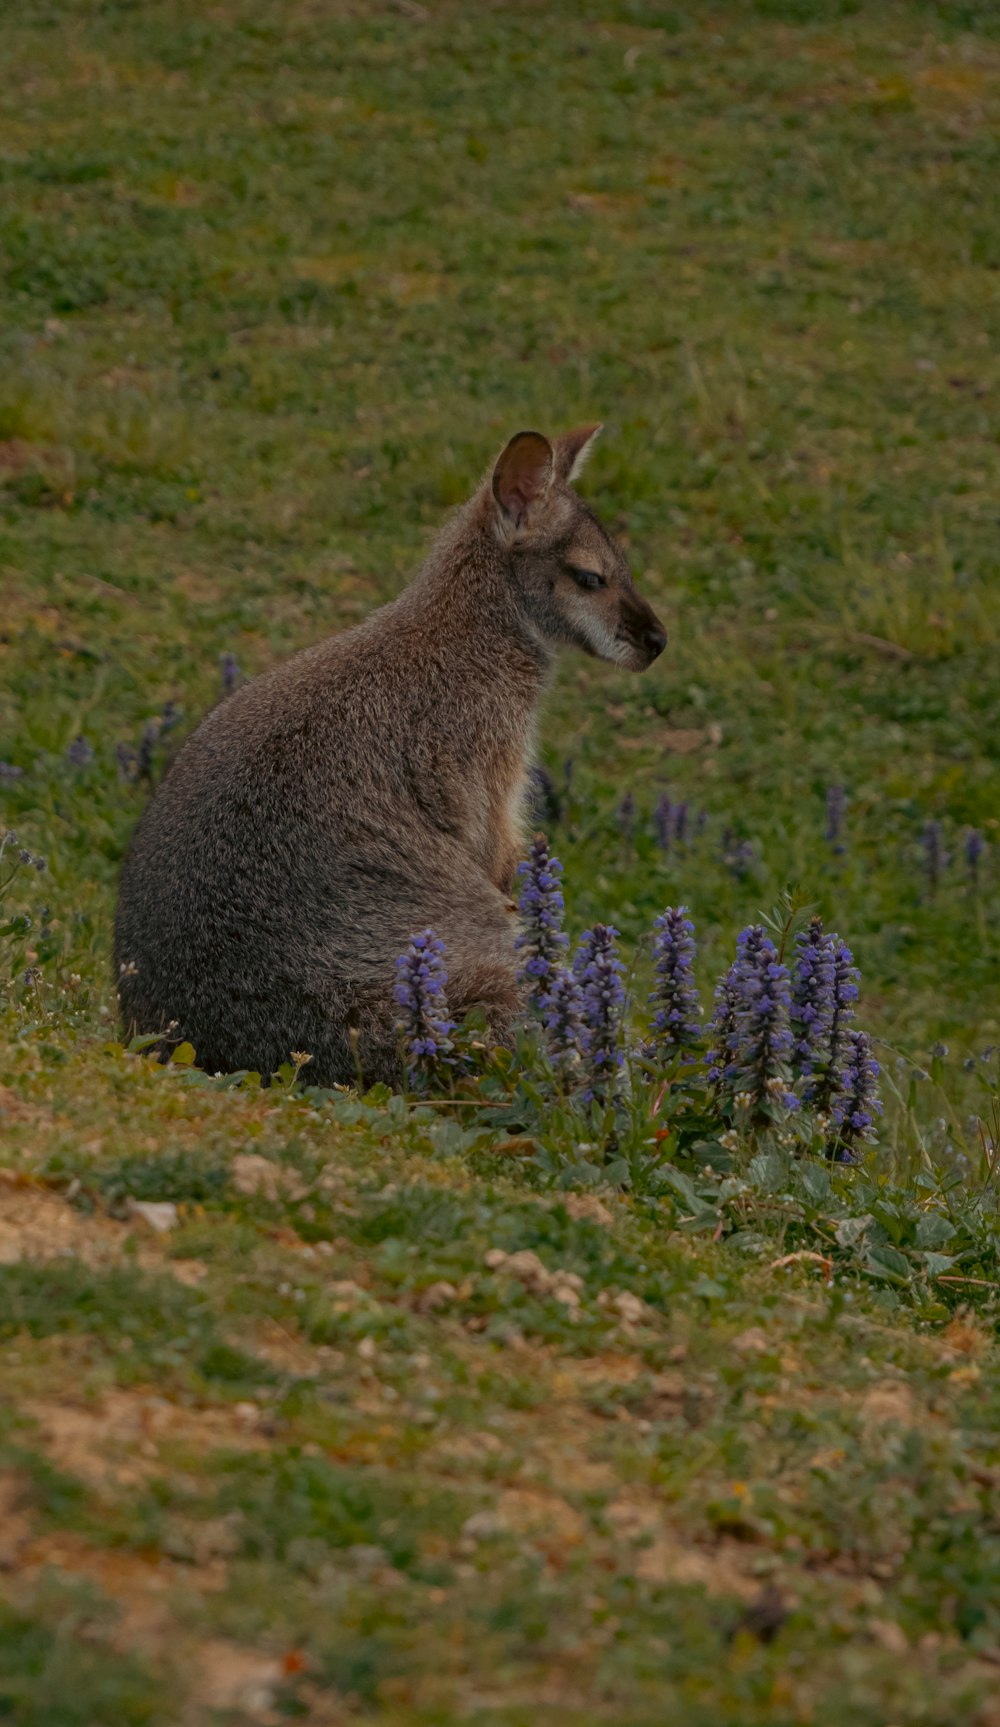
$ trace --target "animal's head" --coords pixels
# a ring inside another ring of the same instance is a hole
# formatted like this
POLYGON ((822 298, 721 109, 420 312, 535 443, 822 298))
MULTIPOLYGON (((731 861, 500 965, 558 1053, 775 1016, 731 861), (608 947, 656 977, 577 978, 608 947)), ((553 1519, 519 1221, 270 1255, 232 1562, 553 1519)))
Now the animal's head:
POLYGON ((519 432, 507 443, 494 468, 488 501, 494 531, 504 547, 525 613, 536 632, 551 646, 575 645, 594 656, 638 672, 646 669, 663 650, 668 636, 658 618, 635 588, 624 552, 572 487, 602 427, 592 424, 551 440, 534 431, 519 432))

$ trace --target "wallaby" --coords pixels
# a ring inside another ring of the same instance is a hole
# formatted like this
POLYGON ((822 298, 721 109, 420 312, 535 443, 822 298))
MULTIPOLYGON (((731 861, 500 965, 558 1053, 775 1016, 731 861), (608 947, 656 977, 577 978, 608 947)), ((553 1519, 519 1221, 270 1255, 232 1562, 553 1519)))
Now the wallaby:
POLYGON ((587 426, 551 441, 533 430, 512 437, 485 481, 443 530, 411 586, 367 619, 238 688, 209 713, 180 750, 142 816, 122 870, 114 941, 121 1014, 127 1033, 163 1033, 193 1043, 199 1064, 211 1071, 257 1070, 267 1077, 295 1051, 309 1054, 312 1083, 398 1081, 402 1072, 393 993, 396 959, 413 933, 432 925, 445 943, 451 1017, 481 1008, 494 1041, 507 1039, 520 1009, 511 891, 522 846, 522 817, 539 707, 556 651, 569 645, 634 671, 646 669, 666 646, 663 626, 633 586, 624 554, 571 487, 601 427, 587 426))

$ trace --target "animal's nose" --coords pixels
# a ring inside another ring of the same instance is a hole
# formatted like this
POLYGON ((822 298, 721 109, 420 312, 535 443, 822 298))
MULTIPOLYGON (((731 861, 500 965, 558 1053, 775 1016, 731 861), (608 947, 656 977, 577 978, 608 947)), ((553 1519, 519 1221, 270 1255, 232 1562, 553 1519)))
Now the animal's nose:
POLYGON ((667 644, 667 633, 658 622, 645 628, 643 637, 644 645, 652 660, 658 657, 667 644))

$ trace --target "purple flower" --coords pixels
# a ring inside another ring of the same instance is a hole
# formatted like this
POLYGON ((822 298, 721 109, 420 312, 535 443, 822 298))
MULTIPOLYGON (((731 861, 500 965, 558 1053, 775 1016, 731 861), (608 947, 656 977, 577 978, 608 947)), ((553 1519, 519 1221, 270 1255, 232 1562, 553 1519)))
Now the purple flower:
POLYGON ((673 806, 668 795, 664 792, 658 800, 653 813, 654 826, 658 843, 664 851, 669 851, 671 846, 673 834, 673 826, 672 822, 673 806))
MULTIPOLYGON (((30 850, 19 845, 18 836, 15 830, 9 830, 0 836, 0 862, 2 862, 5 851, 9 848, 11 853, 16 852, 17 856, 12 872, 0 886, 6 887, 11 882, 21 866, 33 868, 41 874, 47 869, 47 860, 44 856, 32 854, 30 850)), ((8 865, 14 860, 8 855, 8 865)))
POLYGON ((924 826, 920 835, 924 856, 924 864, 927 875, 928 892, 933 897, 937 891, 942 873, 950 860, 944 849, 942 824, 935 819, 929 819, 924 826))
POLYGON ((555 1070, 564 1081, 573 1078, 580 1070, 584 1037, 583 1014, 583 992, 577 977, 568 968, 559 965, 550 974, 547 989, 541 1002, 548 1052, 555 1070))
POLYGON ((573 964, 573 972, 582 990, 583 1051, 589 1079, 588 1097, 603 1103, 614 1098, 616 1074, 623 1061, 622 1038, 625 1004, 623 969, 616 947, 618 932, 612 927, 598 924, 583 934, 573 964))
POLYGON ((140 742, 136 760, 137 777, 151 782, 153 777, 154 751, 159 734, 160 724, 157 716, 146 723, 140 742))
POLYGON ((980 864, 986 848, 986 843, 980 831, 974 828, 967 829, 965 841, 965 855, 970 881, 974 888, 979 886, 979 880, 980 864))
POLYGON ((883 1113, 877 1086, 879 1065, 872 1052, 871 1040, 865 1031, 855 1030, 846 1034, 846 1059, 840 1074, 841 1086, 832 1109, 832 1118, 837 1127, 839 1148, 850 1153, 852 1147, 869 1139, 875 1115, 883 1113))
POLYGON ((447 1062, 452 1047, 451 1034, 456 1027, 448 1015, 446 996, 447 975, 444 959, 444 945, 432 928, 412 936, 406 950, 397 959, 394 995, 399 1012, 396 1027, 404 1047, 410 1085, 423 1090, 447 1062))
POLYGON ((744 880, 752 870, 755 858, 754 846, 752 841, 745 839, 737 839, 732 829, 727 825, 720 836, 720 847, 723 865, 739 880, 744 880))
POLYGON ((5 782, 12 782, 23 777, 25 769, 5 761, 0 761, 0 783, 5 782))
POLYGON ((168 700, 163 707, 160 718, 160 727, 161 735, 166 733, 179 723, 183 715, 183 711, 174 700, 168 700))
POLYGON ((550 854, 547 837, 538 833, 532 842, 527 860, 519 865, 518 874, 521 884, 519 907, 521 927, 514 944, 522 955, 520 981, 527 986, 531 1003, 539 1008, 545 994, 549 978, 561 964, 569 940, 563 932, 564 901, 559 881, 563 865, 550 854))
POLYGON ((808 926, 796 936, 791 995, 790 1015, 793 1038, 791 1057, 793 1072, 807 1080, 803 1095, 808 1102, 814 1089, 810 1078, 817 1063, 822 1065, 827 1057, 830 1032, 834 1014, 835 939, 824 933, 821 919, 815 916, 808 926))
POLYGON ((843 785, 830 785, 826 795, 826 822, 825 837, 836 855, 842 855, 846 848, 841 838, 846 808, 846 798, 843 785))
POLYGON ((242 673, 237 661, 231 652, 225 651, 220 657, 221 675, 224 695, 229 695, 242 681, 242 673))
MULTIPOLYGON (((674 804, 665 792, 657 802, 653 814, 654 827, 658 843, 664 851, 669 851, 672 845, 683 847, 687 841, 690 817, 689 806, 685 800, 674 804)), ((695 827, 696 838, 701 835, 708 820, 707 813, 703 810, 699 812, 695 827)))
POLYGON ((90 765, 94 759, 94 753, 93 749, 81 733, 73 739, 67 749, 66 753, 67 759, 72 766, 82 769, 90 765))
POLYGON ((694 927, 685 906, 667 909, 656 921, 653 949, 656 984, 649 1003, 656 1008, 648 1052, 662 1060, 670 1060, 695 1047, 700 1040, 701 1005, 693 974, 695 950, 694 927))
POLYGON ((619 805, 617 813, 617 821, 619 829, 627 841, 631 841, 634 834, 636 822, 636 799, 629 789, 624 795, 619 805))
POLYGON ((737 968, 734 963, 719 981, 714 992, 714 1007, 709 1027, 712 1043, 705 1058, 710 1082, 719 1090, 729 1089, 736 1070, 732 1058, 731 1043, 736 1031, 737 968))
POLYGON ((789 1021, 790 1003, 790 980, 787 967, 778 959, 776 947, 762 926, 751 926, 739 934, 733 982, 733 1028, 728 1039, 734 1070, 730 1083, 735 1092, 748 1092, 758 1106, 768 1099, 779 1101, 786 1110, 798 1108, 799 1101, 790 1090, 788 1060, 793 1040, 789 1021))
POLYGON ((810 1103, 820 1112, 828 1112, 841 1088, 841 1072, 847 1057, 850 1035, 850 1023, 853 1019, 859 991, 859 973, 854 964, 851 950, 837 935, 831 935, 833 966, 831 985, 831 1010, 821 1058, 818 1053, 814 1059, 814 1071, 817 1076, 811 1086, 810 1103))

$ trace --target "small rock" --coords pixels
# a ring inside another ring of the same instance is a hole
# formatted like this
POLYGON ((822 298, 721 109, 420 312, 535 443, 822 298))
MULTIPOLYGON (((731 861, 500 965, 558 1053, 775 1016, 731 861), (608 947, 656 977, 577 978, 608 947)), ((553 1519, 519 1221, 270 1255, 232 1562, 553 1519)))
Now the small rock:
POLYGON ((474 1541, 490 1539, 503 1532, 504 1525, 495 1511, 484 1510, 469 1516, 462 1528, 462 1535, 465 1540, 474 1541))
POLYGON ((909 1642, 901 1626, 893 1621, 875 1618, 868 1621, 868 1632, 884 1648, 894 1655, 905 1655, 909 1653, 909 1642))
POLYGON ((598 1305, 606 1309, 610 1308, 615 1312, 626 1326, 639 1324, 649 1316, 649 1309, 644 1301, 629 1291, 617 1291, 609 1289, 601 1292, 598 1298, 598 1305))
POLYGON ((612 1213, 604 1203, 594 1195, 586 1194, 567 1194, 562 1201, 569 1216, 573 1221, 588 1220, 610 1226, 613 1222, 612 1213))
POLYGON ((440 1280, 430 1285, 418 1294, 415 1305, 419 1312, 432 1312, 447 1306, 457 1298, 458 1291, 455 1285, 445 1280, 440 1280))
POLYGON ((178 1206, 172 1202, 143 1201, 128 1197, 127 1208, 130 1216, 144 1223, 157 1234, 167 1234, 178 1224, 178 1206))
POLYGON ((752 1327, 737 1335, 732 1341, 732 1348, 742 1354, 763 1353, 768 1351, 771 1346, 767 1335, 761 1327, 752 1327))
POLYGON ((532 1250, 520 1250, 509 1255, 497 1247, 486 1252, 484 1262, 488 1269, 502 1272, 519 1279, 531 1293, 544 1296, 551 1295, 557 1300, 570 1307, 579 1306, 580 1293, 584 1287, 583 1280, 579 1275, 561 1268, 550 1271, 532 1250))
POLYGON ((915 1405, 912 1393, 905 1383, 893 1380, 882 1380, 871 1386, 865 1395, 861 1408, 862 1421, 867 1431, 877 1430, 889 1424, 896 1424, 902 1427, 911 1427, 915 1419, 915 1405))
POLYGON ((299 1197, 305 1192, 305 1187, 296 1172, 258 1154, 240 1153, 233 1157, 230 1166, 231 1179, 237 1192, 246 1196, 260 1196, 273 1201, 283 1194, 292 1199, 299 1197))

